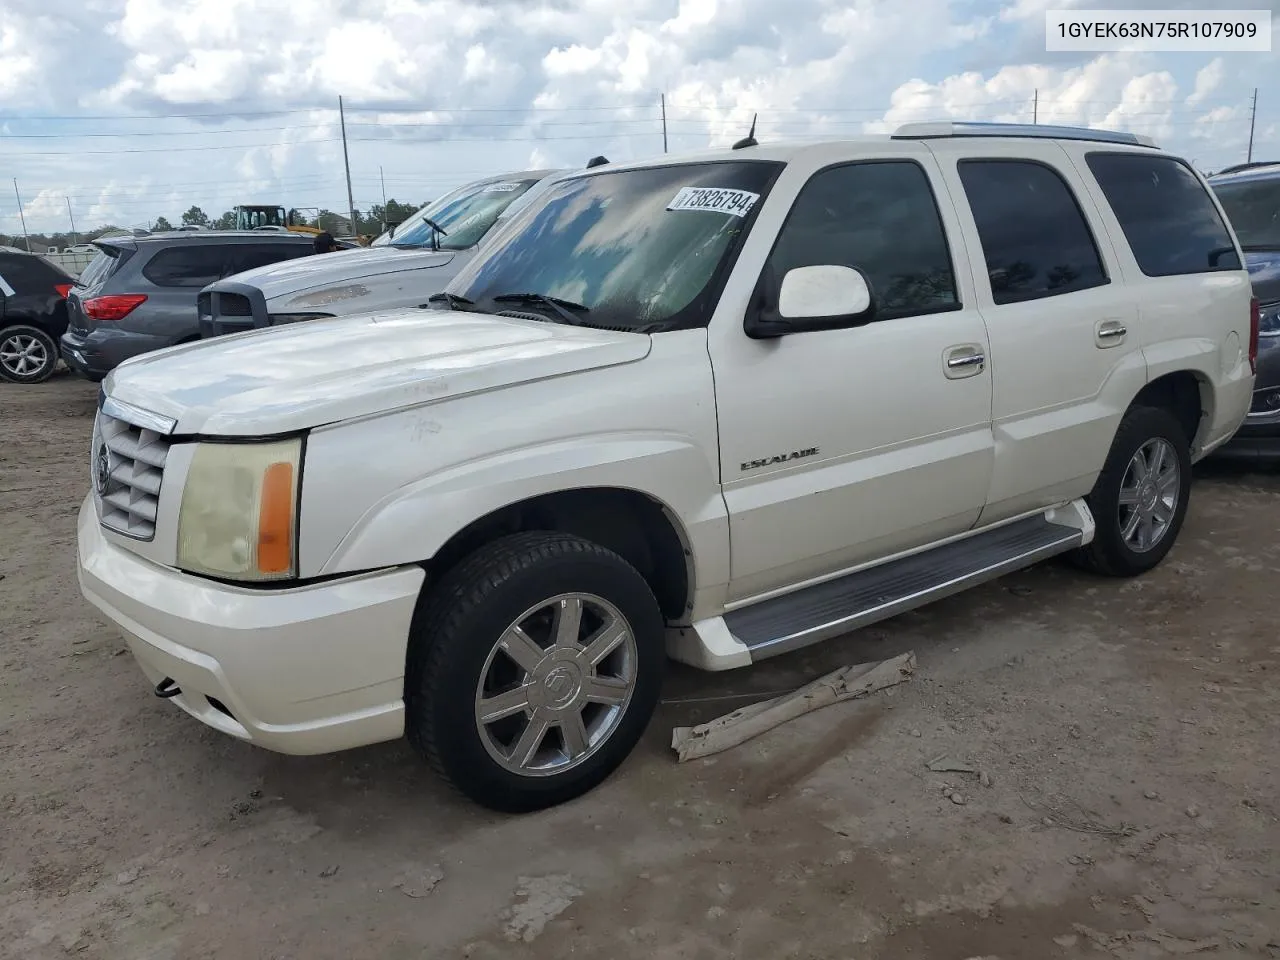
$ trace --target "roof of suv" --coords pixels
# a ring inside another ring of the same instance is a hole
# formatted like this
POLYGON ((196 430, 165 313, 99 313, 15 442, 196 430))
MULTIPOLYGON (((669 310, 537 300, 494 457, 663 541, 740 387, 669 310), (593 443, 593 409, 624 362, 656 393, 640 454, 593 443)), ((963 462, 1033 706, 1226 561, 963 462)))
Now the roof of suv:
POLYGON ((180 241, 184 243, 201 243, 232 239, 259 241, 265 240, 272 241, 313 243, 313 235, 287 231, 240 231, 232 230, 188 231, 174 230, 133 237, 101 238, 105 240, 132 240, 140 243, 158 241, 180 241))
POLYGON ((622 161, 605 166, 572 172, 571 177, 589 176, 595 173, 679 164, 729 160, 762 160, 778 162, 794 162, 810 156, 820 158, 827 154, 838 160, 859 147, 882 148, 891 144, 902 146, 904 153, 909 153, 913 145, 923 150, 925 144, 939 140, 972 144, 975 150, 993 142, 1005 144, 1048 140, 1096 142, 1110 150, 1150 154, 1162 151, 1146 143, 1133 143, 1111 138, 1117 136, 1107 131, 1091 131, 1099 135, 1096 139, 1082 135, 1090 131, 1083 131, 1078 136, 1046 136, 1042 134, 999 133, 969 134, 958 132, 951 134, 872 135, 815 140, 769 141, 742 148, 716 148, 681 154, 662 154, 644 160, 622 161))
POLYGON ((1274 177, 1280 177, 1280 160, 1275 161, 1258 161, 1229 167, 1212 175, 1209 179, 1215 183, 1270 179, 1274 177))

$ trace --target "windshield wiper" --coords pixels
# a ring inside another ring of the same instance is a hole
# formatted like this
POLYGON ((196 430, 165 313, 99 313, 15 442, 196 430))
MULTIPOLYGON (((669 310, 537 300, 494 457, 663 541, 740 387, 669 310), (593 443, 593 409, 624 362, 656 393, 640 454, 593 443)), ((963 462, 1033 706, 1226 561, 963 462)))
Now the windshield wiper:
POLYGON ((462 296, 456 294, 445 292, 441 292, 427 297, 427 302, 423 305, 438 303, 445 303, 450 310, 464 310, 474 305, 474 301, 462 296))
POLYGON ((590 312, 590 307, 572 301, 539 293, 525 292, 527 293, 509 293, 496 295, 490 298, 495 302, 515 302, 540 304, 549 308, 568 324, 578 326, 587 325, 574 313, 584 314, 590 312))
POLYGON ((448 233, 438 224, 430 218, 424 216, 422 221, 433 229, 431 248, 437 251, 440 249, 440 238, 444 236, 448 236, 448 233))

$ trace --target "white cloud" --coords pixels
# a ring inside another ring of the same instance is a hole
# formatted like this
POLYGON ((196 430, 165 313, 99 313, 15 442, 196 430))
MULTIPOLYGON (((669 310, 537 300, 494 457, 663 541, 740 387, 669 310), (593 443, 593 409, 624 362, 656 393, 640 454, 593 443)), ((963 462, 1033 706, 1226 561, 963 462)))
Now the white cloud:
MULTIPOLYGON (((245 199, 345 209, 346 194, 335 107, 344 96, 356 204, 381 200, 381 167, 389 196, 419 202, 477 175, 535 165, 579 166, 597 152, 618 159, 650 155, 662 149, 658 95, 667 94, 668 138, 673 152, 737 140, 758 112, 760 138, 849 135, 939 117, 1029 120, 1038 89, 1041 121, 1133 128, 1223 163, 1242 155, 1251 89, 1277 73, 1278 57, 1145 56, 1051 57, 1043 53, 1042 14, 1048 7, 1127 5, 1133 0, 657 0, 328 0, 0 0, 0 113, 6 116, 5 161, 30 197, 71 196, 81 226, 103 218, 129 224, 178 215, 195 202, 214 215, 245 199), (44 121, 33 116, 170 117, 171 119, 44 121), (178 114, 219 115, 209 119, 181 119, 178 114)), ((1264 96, 1256 150, 1274 152, 1276 108, 1264 96)), ((33 230, 60 227, 66 212, 33 200, 28 205, 33 230)), ((11 204, 0 203, 0 232, 17 228, 11 204)))
POLYGON ((1225 74, 1222 58, 1216 58, 1197 72, 1193 91, 1186 101, 1187 106, 1195 106, 1201 103, 1210 95, 1222 85, 1225 74))

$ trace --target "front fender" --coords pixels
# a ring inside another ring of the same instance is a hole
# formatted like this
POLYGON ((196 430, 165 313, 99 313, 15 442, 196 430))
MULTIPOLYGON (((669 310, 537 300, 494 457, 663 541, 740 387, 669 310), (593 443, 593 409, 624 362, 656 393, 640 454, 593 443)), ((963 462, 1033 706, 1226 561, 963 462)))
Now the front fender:
POLYGON ((690 551, 699 588, 729 582, 728 519, 720 487, 714 392, 704 330, 667 333, 653 339, 652 351, 642 361, 571 373, 436 401, 384 415, 348 421, 313 430, 307 440, 299 522, 299 569, 303 578, 428 560, 459 530, 497 510, 545 494, 588 488, 614 488, 642 493, 666 507, 690 551))
POLYGON ((505 507, 541 495, 577 489, 612 488, 641 492, 666 508, 691 551, 697 583, 721 583, 728 580, 728 526, 726 509, 706 454, 685 438, 673 435, 632 433, 579 438, 507 451, 443 470, 394 490, 369 508, 337 545, 319 572, 329 574, 425 560, 433 556, 448 540, 471 523, 505 507))

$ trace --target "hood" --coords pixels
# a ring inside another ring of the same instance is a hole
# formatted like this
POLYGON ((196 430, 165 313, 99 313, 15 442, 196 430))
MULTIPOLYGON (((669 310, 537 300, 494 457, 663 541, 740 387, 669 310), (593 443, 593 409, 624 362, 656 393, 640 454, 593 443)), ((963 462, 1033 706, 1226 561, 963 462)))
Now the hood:
POLYGON ((1244 255, 1254 294, 1263 305, 1280 302, 1280 250, 1247 250, 1244 255))
POLYGON ((177 420, 176 434, 239 436, 283 433, 565 374, 636 361, 649 354, 650 336, 473 313, 412 309, 306 322, 191 343, 140 356, 117 367, 103 384, 107 396, 177 420))
POLYGON ((316 287, 337 282, 346 282, 391 273, 444 266, 453 260, 456 252, 447 250, 435 251, 425 248, 399 249, 394 247, 382 246, 304 256, 248 270, 227 279, 257 287, 267 300, 312 289, 316 287))

